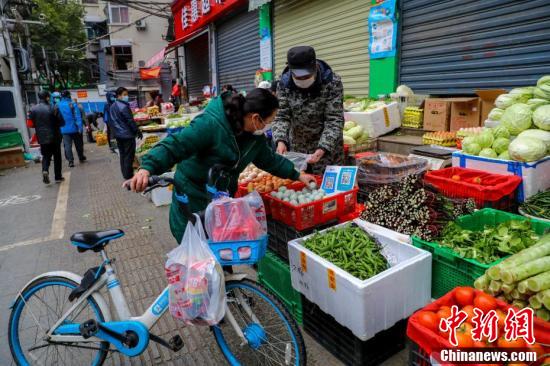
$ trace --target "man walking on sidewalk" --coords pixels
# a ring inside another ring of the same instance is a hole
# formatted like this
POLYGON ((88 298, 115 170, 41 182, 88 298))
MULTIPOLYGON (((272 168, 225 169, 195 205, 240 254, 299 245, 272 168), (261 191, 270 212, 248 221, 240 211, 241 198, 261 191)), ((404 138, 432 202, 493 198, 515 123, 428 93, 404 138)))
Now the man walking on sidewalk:
POLYGON ((128 90, 123 87, 119 87, 116 91, 116 101, 110 108, 110 116, 109 125, 116 139, 119 152, 121 171, 125 180, 133 178, 133 165, 136 148, 136 137, 141 139, 142 135, 138 127, 133 118, 132 112, 129 106, 128 99, 128 90))
POLYGON ((71 99, 70 91, 66 90, 61 93, 61 101, 56 105, 55 110, 56 116, 64 121, 64 125, 61 130, 63 137, 65 156, 69 163, 69 167, 74 167, 74 160, 72 148, 72 144, 74 143, 80 163, 82 163, 87 160, 84 154, 82 133, 83 131, 83 124, 81 112, 76 104, 71 99))
POLYGON ((30 117, 33 123, 41 150, 42 158, 42 174, 44 184, 50 184, 49 173, 49 168, 52 157, 54 161, 54 168, 55 182, 60 184, 64 179, 62 176, 61 145, 62 136, 60 128, 64 122, 60 119, 55 117, 50 102, 50 94, 46 91, 42 91, 38 93, 39 99, 39 103, 31 108, 30 117))

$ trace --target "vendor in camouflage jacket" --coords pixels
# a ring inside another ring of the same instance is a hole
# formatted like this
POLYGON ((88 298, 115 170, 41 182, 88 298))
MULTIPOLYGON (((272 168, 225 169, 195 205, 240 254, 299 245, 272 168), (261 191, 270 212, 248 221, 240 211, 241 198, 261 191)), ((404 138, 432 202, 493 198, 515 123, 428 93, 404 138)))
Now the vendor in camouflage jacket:
POLYGON ((316 59, 314 48, 307 46, 298 46, 290 49, 287 56, 288 64, 281 77, 277 91, 280 107, 272 128, 273 139, 276 143, 278 153, 283 154, 289 151, 293 151, 310 154, 309 166, 314 174, 322 174, 327 165, 340 165, 344 164, 343 141, 344 113, 343 108, 343 87, 341 79, 324 61, 316 59))

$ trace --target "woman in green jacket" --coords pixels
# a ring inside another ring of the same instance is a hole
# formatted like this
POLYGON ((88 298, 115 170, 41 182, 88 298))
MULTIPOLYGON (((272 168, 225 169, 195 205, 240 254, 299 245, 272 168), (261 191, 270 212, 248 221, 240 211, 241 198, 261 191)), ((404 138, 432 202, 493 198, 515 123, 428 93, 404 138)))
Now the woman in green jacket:
MULTIPOLYGON (((136 174, 128 183, 133 191, 139 192, 145 190, 150 175, 158 175, 168 171, 177 163, 174 194, 186 194, 189 198, 189 207, 192 212, 197 212, 205 209, 209 202, 206 190, 208 171, 215 165, 220 164, 230 167, 228 180, 216 183, 217 189, 223 191, 227 190, 232 196, 236 192, 239 175, 249 163, 253 163, 259 168, 279 177, 302 181, 307 184, 315 179, 311 176, 295 170, 293 163, 280 155, 274 153, 268 145, 264 132, 269 129, 278 109, 278 100, 269 91, 262 89, 254 89, 245 97, 229 92, 212 99, 202 114, 196 117, 191 124, 180 132, 169 136, 161 141, 143 157, 141 166, 136 174)), ((170 211, 170 226, 173 236, 180 242, 187 224, 187 220, 179 208, 174 196, 170 211)))

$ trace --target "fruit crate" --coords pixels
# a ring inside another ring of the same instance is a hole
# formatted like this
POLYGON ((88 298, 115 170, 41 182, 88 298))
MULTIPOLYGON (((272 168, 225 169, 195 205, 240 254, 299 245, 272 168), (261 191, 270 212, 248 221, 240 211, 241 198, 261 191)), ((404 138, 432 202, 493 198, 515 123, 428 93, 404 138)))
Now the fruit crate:
POLYGON ((302 296, 303 320, 303 324, 304 330, 314 338, 319 343, 346 365, 355 366, 373 366, 378 365, 400 351, 405 348, 405 334, 407 323, 406 319, 401 320, 391 327, 378 333, 373 337, 365 341, 363 341, 353 335, 351 331, 337 322, 333 317, 323 312, 319 307, 302 296))
MULTIPOLYGON (((436 242, 429 242, 413 236, 412 241, 414 246, 425 250, 432 253, 432 298, 439 298, 458 286, 473 286, 474 281, 479 277, 484 274, 487 269, 499 263, 502 259, 489 264, 484 264, 472 259, 463 258, 449 248, 442 247, 436 242)), ((456 221, 457 224, 466 229, 478 231, 483 230, 484 226, 489 225, 493 226, 511 220, 531 220, 533 230, 540 235, 550 228, 550 224, 544 222, 540 220, 527 218, 523 216, 488 208, 476 211, 472 214, 459 217, 456 221)))
POLYGON ((500 210, 511 211, 517 210, 516 194, 518 188, 522 181, 521 177, 513 175, 505 175, 490 173, 478 170, 456 167, 450 167, 442 169, 427 172, 424 177, 425 182, 433 186, 444 195, 451 198, 470 198, 474 200, 478 208, 492 208, 500 210))
POLYGON ((408 343, 409 353, 408 366, 430 366, 434 365, 431 361, 430 355, 426 352, 417 344, 413 341, 409 339, 407 343, 408 343))
POLYGON ((259 283, 266 287, 280 299, 299 324, 303 325, 302 306, 300 293, 294 289, 291 284, 291 278, 289 264, 285 263, 274 254, 268 251, 263 259, 258 264, 258 277, 259 283))
POLYGON ((309 203, 294 206, 289 203, 274 197, 268 196, 271 213, 273 219, 284 223, 301 231, 320 226, 341 216, 354 212, 356 208, 358 187, 352 190, 331 195, 319 200, 309 203))
POLYGON ((352 157, 356 154, 358 153, 369 152, 373 151, 371 152, 377 151, 378 141, 376 138, 370 138, 362 142, 352 145, 346 144, 344 145, 344 149, 347 154, 352 157))
POLYGON ((317 230, 322 230, 338 223, 335 219, 326 224, 314 229, 310 229, 302 231, 299 231, 292 227, 280 222, 272 220, 267 220, 268 228, 268 249, 274 253, 287 264, 289 263, 288 242, 311 234, 317 230))

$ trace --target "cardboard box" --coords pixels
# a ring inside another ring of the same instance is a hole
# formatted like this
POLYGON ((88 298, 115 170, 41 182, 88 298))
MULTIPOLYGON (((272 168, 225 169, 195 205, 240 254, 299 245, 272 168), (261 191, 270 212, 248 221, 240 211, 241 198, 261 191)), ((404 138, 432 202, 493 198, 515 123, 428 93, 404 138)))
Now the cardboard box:
POLYGON ((502 94, 505 94, 507 91, 503 89, 491 89, 487 90, 475 90, 476 94, 480 97, 481 101, 481 119, 480 121, 482 125, 486 119, 487 121, 489 112, 495 107, 494 102, 497 97, 502 94))
POLYGON ((19 147, 15 147, 11 148, 5 149, 0 150, 0 169, 6 169, 16 167, 24 166, 25 162, 23 148, 19 147))
POLYGON ((449 126, 451 110, 451 104, 450 99, 438 98, 427 98, 424 102, 424 120, 423 122, 424 130, 431 131, 449 131, 449 126))
POLYGON ((364 129, 368 133, 370 138, 376 138, 392 131, 400 127, 401 125, 401 118, 398 105, 396 102, 392 102, 385 107, 366 112, 344 112, 345 121, 354 121, 364 129))
POLYGON ((480 127, 480 99, 477 97, 471 97, 469 98, 455 98, 451 99, 450 131, 457 131, 461 128, 474 127, 480 127))

